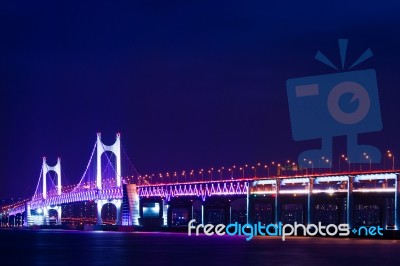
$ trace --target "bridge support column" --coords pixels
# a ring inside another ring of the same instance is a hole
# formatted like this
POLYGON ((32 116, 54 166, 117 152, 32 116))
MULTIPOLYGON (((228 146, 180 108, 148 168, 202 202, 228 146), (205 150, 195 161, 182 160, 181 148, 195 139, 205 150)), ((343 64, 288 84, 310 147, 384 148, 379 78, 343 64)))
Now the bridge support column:
POLYGON ((116 207, 117 212, 116 215, 117 215, 116 218, 116 225, 122 225, 122 207, 121 209, 122 204, 122 200, 120 199, 116 200, 113 200, 112 202, 116 207))
POLYGON ((274 216, 275 224, 277 224, 281 221, 279 221, 281 214, 280 192, 280 186, 281 181, 278 179, 276 179, 276 192, 275 201, 274 212, 274 216))
POLYGON ((49 214, 48 209, 49 208, 45 207, 43 209, 43 215, 42 213, 43 217, 43 225, 48 225, 49 223, 49 214))
POLYGON ((47 225, 49 220, 49 209, 48 211, 47 207, 43 207, 42 214, 42 225, 47 225))
POLYGON ((314 219, 314 205, 313 194, 314 178, 309 177, 309 186, 307 202, 307 222, 308 224, 312 224, 314 219))
POLYGON ((132 220, 132 225, 137 226, 139 225, 140 211, 140 197, 139 197, 137 189, 136 184, 127 184, 126 187, 129 205, 130 216, 132 220))
POLYGON ((246 207, 247 211, 246 216, 246 223, 249 224, 251 219, 250 220, 250 216, 252 212, 250 210, 250 182, 248 182, 246 194, 246 207))
POLYGON ((400 174, 396 174, 395 185, 395 202, 394 215, 395 229, 398 230, 400 229, 400 201, 399 197, 400 191, 400 174))
POLYGON ((99 200, 96 202, 97 208, 97 225, 102 225, 103 223, 101 215, 101 211, 104 204, 105 203, 101 200, 99 200))
POLYGON ((55 208, 57 212, 57 223, 55 224, 60 225, 63 223, 61 221, 62 217, 62 207, 60 206, 56 206, 55 208))
POLYGON ((27 203, 25 208, 26 210, 26 218, 24 222, 24 226, 27 227, 31 225, 31 208, 30 204, 27 203))
POLYGON ((354 227, 353 226, 353 215, 354 211, 353 196, 354 178, 354 176, 349 176, 348 179, 347 193, 346 208, 346 221, 350 228, 354 227))
POLYGON ((202 202, 201 209, 201 224, 204 224, 205 220, 204 213, 204 202, 202 202))
POLYGON ((162 201, 162 214, 163 222, 163 226, 168 226, 168 212, 169 206, 168 202, 164 199, 162 201))
POLYGON ((384 207, 381 213, 381 218, 382 216, 381 223, 382 227, 385 229, 387 229, 388 225, 387 216, 388 218, 388 198, 385 198, 383 201, 383 205, 384 207))

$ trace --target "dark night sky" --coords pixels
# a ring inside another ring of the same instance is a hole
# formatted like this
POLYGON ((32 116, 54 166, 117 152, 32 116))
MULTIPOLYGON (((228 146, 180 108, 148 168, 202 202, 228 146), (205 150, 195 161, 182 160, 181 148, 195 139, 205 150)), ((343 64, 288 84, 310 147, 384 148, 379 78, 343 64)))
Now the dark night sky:
MULTIPOLYGON (((339 64, 338 38, 349 38, 348 62, 352 62, 369 47, 375 55, 356 69, 374 68, 377 74, 383 124, 383 130, 360 138, 374 144, 382 150, 390 148, 400 155, 398 136, 398 104, 400 77, 400 4, 389 4, 374 6, 337 1, 328 4, 318 1, 309 4, 280 1, 179 1, 145 1, 141 3, 115 4, 97 3, 21 2, 3 1, 0 5, 0 111, 2 151, 0 174, 0 198, 32 196, 40 170, 42 156, 47 156, 49 164, 54 164, 58 155, 62 157, 62 170, 72 183, 77 183, 84 170, 95 141, 97 131, 101 131, 105 144, 113 143, 116 132, 121 132, 123 145, 139 172, 146 173, 237 165, 261 161, 265 162, 295 159, 300 152, 316 142, 296 142, 292 139, 285 84, 287 79, 336 72, 314 59, 315 54, 320 48, 334 63, 339 64)), ((344 152, 343 138, 338 137, 335 153, 344 152)))

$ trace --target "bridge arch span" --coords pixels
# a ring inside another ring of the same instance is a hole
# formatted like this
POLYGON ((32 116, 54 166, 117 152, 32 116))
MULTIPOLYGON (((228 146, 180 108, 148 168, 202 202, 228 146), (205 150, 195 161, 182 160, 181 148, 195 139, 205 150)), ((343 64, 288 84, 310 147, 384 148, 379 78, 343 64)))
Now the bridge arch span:
POLYGON ((97 224, 101 225, 105 223, 111 223, 113 219, 115 222, 111 224, 121 225, 121 210, 122 200, 120 199, 114 199, 112 200, 98 200, 97 203, 97 224))
POLYGON ((60 225, 61 223, 61 216, 62 210, 61 206, 56 206, 52 207, 49 207, 48 212, 48 224, 51 225, 55 225, 53 224, 60 225))
POLYGON ((102 207, 101 212, 101 217, 104 225, 105 224, 116 224, 117 212, 117 206, 113 203, 105 203, 102 207))

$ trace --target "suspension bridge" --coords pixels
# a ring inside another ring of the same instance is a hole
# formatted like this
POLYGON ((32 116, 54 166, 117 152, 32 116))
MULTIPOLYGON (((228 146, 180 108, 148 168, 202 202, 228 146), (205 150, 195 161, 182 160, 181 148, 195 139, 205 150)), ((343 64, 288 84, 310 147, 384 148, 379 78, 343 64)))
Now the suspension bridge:
POLYGON ((140 176, 127 156, 122 156, 121 136, 117 133, 115 143, 109 146, 104 144, 101 139, 101 134, 97 132, 97 138, 85 170, 78 184, 70 186, 62 186, 61 158, 52 167, 44 157, 35 192, 30 199, 8 206, 2 214, 2 224, 6 216, 7 226, 15 224, 15 217, 20 216, 19 226, 48 225, 51 217, 59 224, 66 221, 80 221, 75 217, 62 217, 63 210, 74 203, 90 202, 95 205, 94 217, 87 219, 100 225, 104 223, 101 213, 105 205, 115 205, 115 219, 114 224, 136 226, 176 226, 185 225, 193 218, 199 223, 229 223, 233 222, 250 223, 256 222, 269 223, 315 223, 336 224, 345 223, 356 226, 367 225, 380 225, 386 229, 398 229, 400 224, 399 196, 400 188, 400 175, 395 169, 389 170, 329 173, 296 174, 292 176, 269 176, 262 176, 256 174, 257 167, 253 167, 254 175, 245 176, 244 167, 240 168, 241 176, 234 176, 233 169, 228 169, 229 176, 222 176, 223 168, 219 169, 219 178, 212 178, 212 172, 208 171, 210 179, 204 178, 204 171, 200 170, 199 174, 201 178, 195 179, 193 170, 188 174, 194 178, 187 180, 185 171, 183 180, 173 178, 177 173, 164 176, 160 173, 157 182, 151 182, 153 175, 140 176), (123 175, 123 165, 127 165, 130 170, 123 175))
MULTIPOLYGON (((122 163, 120 134, 118 133, 114 144, 110 146, 104 144, 101 139, 101 134, 97 132, 97 139, 92 151, 86 168, 78 184, 74 186, 62 186, 61 158, 58 158, 56 164, 52 166, 48 165, 45 156, 43 159, 42 165, 36 188, 34 194, 30 200, 21 202, 13 205, 6 213, 10 216, 14 216, 18 214, 23 214, 24 225, 27 226, 35 224, 49 224, 49 211, 52 210, 57 214, 56 222, 61 225, 62 205, 76 202, 95 201, 98 211, 97 223, 102 225, 101 211, 102 207, 108 203, 115 205, 117 213, 117 217, 116 224, 121 224, 121 210, 123 195, 121 168, 122 163)), ((132 176, 137 176, 137 172, 131 164, 134 172, 132 176)))

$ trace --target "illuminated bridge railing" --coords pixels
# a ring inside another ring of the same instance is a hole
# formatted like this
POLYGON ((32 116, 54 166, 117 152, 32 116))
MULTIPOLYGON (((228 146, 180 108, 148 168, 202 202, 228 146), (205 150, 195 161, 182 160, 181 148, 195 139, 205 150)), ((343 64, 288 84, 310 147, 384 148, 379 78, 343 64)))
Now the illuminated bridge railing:
POLYGON ((166 185, 144 186, 138 188, 138 193, 140 197, 160 197, 165 198, 169 201, 172 197, 189 196, 200 197, 204 200, 208 197, 216 196, 237 195, 244 195, 248 192, 249 182, 237 181, 227 181, 225 182, 203 183, 177 184, 178 185, 166 185))
MULTIPOLYGON (((350 179, 350 175, 341 175, 339 176, 331 175, 329 176, 297 177, 293 177, 264 179, 253 181, 250 188, 250 194, 293 194, 306 194, 310 193, 314 194, 323 193, 331 194, 338 193, 347 193, 349 190, 348 183, 350 179), (314 180, 310 190, 310 178, 314 180), (278 186, 280 190, 276 190, 278 186)), ((396 183, 397 173, 373 173, 371 174, 361 174, 352 176, 353 180, 351 192, 354 193, 365 193, 369 192, 374 193, 389 193, 396 192, 396 183)))
POLYGON ((15 207, 8 211, 8 215, 10 216, 15 215, 19 213, 22 214, 25 210, 25 203, 24 205, 18 206, 15 207))
POLYGON ((33 199, 30 203, 32 209, 42 208, 48 206, 52 206, 69 203, 87 201, 99 200, 118 199, 123 199, 123 192, 122 188, 114 188, 99 190, 82 191, 78 192, 72 192, 64 194, 57 196, 50 197, 46 199, 33 199))

